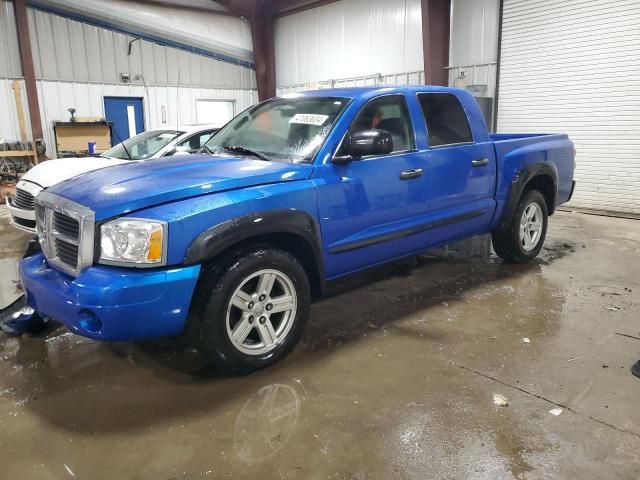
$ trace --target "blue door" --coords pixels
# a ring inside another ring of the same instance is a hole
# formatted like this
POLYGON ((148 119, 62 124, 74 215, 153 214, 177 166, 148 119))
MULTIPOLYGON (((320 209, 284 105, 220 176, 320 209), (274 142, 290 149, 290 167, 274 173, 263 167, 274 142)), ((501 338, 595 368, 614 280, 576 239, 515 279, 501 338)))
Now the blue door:
POLYGON ((473 136, 467 116, 459 99, 451 93, 418 93, 418 99, 424 115, 428 131, 429 149, 427 155, 427 161, 429 168, 429 182, 428 187, 429 207, 433 224, 431 242, 433 246, 440 245, 465 237, 484 232, 488 226, 495 209, 496 159, 492 141, 477 141, 473 136))
POLYGON ((105 117, 108 122, 112 122, 112 130, 113 134, 112 143, 114 145, 123 141, 144 131, 143 99, 138 97, 116 97, 104 96, 104 105, 105 117))
POLYGON ((323 182, 318 187, 318 206, 323 238, 326 276, 331 278, 427 248, 429 241, 430 217, 428 209, 428 181, 425 154, 416 150, 411 118, 404 95, 386 95, 371 100, 360 110, 349 128, 351 134, 364 130, 379 129, 388 131, 393 139, 393 152, 387 155, 366 157, 346 164, 326 163, 318 170, 323 182))

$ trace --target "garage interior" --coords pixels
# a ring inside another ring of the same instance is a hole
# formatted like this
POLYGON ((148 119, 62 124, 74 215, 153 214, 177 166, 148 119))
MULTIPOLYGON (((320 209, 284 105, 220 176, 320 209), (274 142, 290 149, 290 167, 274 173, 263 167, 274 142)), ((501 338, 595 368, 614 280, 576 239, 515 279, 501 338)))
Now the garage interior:
POLYGON ((0 479, 336 478, 488 478, 634 479, 640 477, 640 381, 630 370, 640 357, 640 84, 636 72, 640 63, 640 5, 635 1, 486 0, 0 0, 0 163, 2 203, 0 210, 0 308, 5 309, 22 296, 17 266, 32 236, 12 226, 4 198, 15 195, 15 182, 34 166, 58 158, 92 157, 144 131, 202 124, 218 129, 249 107, 272 97, 325 88, 429 84, 456 87, 473 93, 492 132, 567 132, 576 147, 575 195, 550 218, 546 241, 538 258, 528 264, 505 264, 492 250, 488 234, 331 282, 327 296, 314 304, 300 344, 278 364, 246 376, 232 376, 209 365, 198 351, 167 340, 109 343, 89 340, 53 323, 41 333, 0 332, 0 479))

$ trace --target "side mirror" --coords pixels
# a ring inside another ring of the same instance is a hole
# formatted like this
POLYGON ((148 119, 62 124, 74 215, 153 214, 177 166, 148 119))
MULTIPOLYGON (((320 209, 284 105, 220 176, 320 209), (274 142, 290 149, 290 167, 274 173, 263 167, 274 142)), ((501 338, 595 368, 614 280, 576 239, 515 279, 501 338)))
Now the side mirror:
POLYGON ((334 163, 347 163, 347 161, 360 159, 365 156, 385 155, 393 152, 393 140, 391 135, 388 131, 373 129, 371 130, 365 130, 357 132, 351 135, 347 134, 344 140, 343 147, 344 156, 334 158, 334 163))
POLYGON ((176 149, 174 148, 170 150, 165 153, 164 156, 171 156, 175 154, 176 153, 176 149))

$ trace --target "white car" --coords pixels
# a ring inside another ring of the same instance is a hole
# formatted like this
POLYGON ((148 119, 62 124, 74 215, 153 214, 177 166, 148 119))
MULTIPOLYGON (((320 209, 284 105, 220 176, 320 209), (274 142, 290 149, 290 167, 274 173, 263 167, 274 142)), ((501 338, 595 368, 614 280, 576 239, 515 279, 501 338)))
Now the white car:
POLYGON ((26 173, 17 184, 15 197, 7 199, 7 205, 13 225, 18 229, 35 234, 35 220, 34 201, 37 194, 44 189, 66 180, 88 172, 133 161, 144 161, 180 153, 196 153, 219 129, 211 125, 181 126, 177 129, 159 129, 147 131, 126 140, 97 157, 54 159, 38 164, 26 173))

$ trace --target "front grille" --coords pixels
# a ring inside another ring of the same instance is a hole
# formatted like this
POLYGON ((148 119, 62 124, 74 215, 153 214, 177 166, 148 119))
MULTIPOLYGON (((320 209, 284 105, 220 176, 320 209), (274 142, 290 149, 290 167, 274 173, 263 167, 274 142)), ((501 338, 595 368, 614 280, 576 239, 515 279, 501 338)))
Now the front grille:
POLYGON ((34 229, 36 228, 36 221, 34 220, 25 219, 18 217, 12 217, 13 222, 17 224, 27 228, 34 229))
POLYGON ((16 191, 16 195, 13 203, 15 207, 21 209, 30 211, 34 210, 34 202, 35 200, 33 195, 23 189, 17 188, 16 191))
POLYGON ((69 239, 77 241, 79 237, 79 225, 78 221, 63 214, 59 212, 53 212, 53 230, 63 235, 69 239))
POLYGON ((58 260, 76 270, 78 263, 78 244, 80 233, 80 229, 79 222, 75 219, 61 212, 53 211, 51 218, 52 219, 51 226, 52 228, 51 235, 53 239, 53 252, 58 260))
POLYGON ((54 241, 56 255, 60 261, 71 267, 75 269, 77 267, 78 259, 78 246, 67 242, 57 237, 54 241))
POLYGON ((76 276, 85 268, 91 265, 93 261, 93 248, 95 221, 95 215, 90 209, 57 195, 45 191, 39 193, 35 204, 36 222, 36 227, 43 251, 49 263, 72 275, 76 276))

